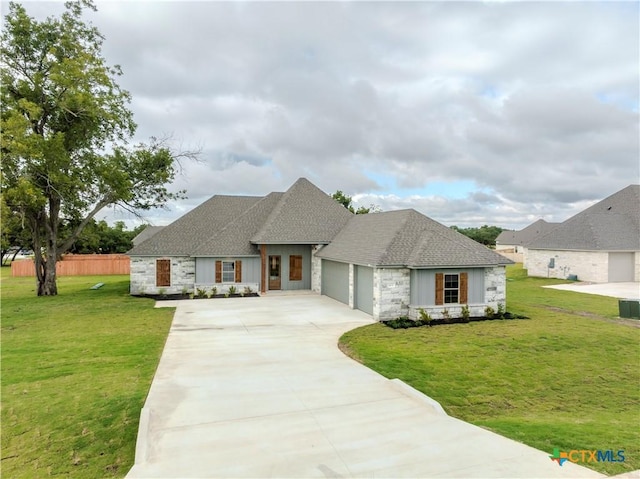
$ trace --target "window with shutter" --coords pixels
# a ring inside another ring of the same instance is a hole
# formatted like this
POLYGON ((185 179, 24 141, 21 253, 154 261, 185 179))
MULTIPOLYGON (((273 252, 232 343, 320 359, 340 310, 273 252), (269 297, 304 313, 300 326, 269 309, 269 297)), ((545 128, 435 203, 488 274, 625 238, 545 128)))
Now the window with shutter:
POLYGON ((171 260, 167 259, 157 259, 156 262, 156 287, 166 287, 171 286, 171 260))
POLYGON ((288 258, 290 259, 289 272, 289 281, 302 281, 302 265, 303 257, 300 255, 292 255, 288 258))
POLYGON ((222 283, 231 283, 235 282, 235 261, 222 261, 222 283))

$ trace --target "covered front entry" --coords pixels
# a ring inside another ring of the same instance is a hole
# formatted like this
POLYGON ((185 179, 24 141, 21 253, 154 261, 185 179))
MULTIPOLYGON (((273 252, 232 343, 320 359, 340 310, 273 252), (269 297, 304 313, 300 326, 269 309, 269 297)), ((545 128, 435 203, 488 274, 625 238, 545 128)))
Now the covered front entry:
POLYGON ((355 297, 355 307, 364 312, 373 315, 373 268, 369 267, 355 265, 356 292, 355 297))
POLYGON ((311 245, 264 245, 260 245, 261 263, 261 292, 280 290, 307 290, 311 289, 311 245))
POLYGON ((321 293, 322 294, 345 304, 349 304, 349 265, 346 263, 341 263, 322 259, 322 270, 321 293))

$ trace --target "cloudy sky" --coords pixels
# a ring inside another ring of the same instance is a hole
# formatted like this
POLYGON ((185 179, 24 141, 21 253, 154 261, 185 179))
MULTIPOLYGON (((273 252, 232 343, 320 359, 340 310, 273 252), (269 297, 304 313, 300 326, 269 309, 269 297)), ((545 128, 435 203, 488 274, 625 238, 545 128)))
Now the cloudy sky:
MULTIPOLYGON (((201 162, 188 164, 173 188, 188 190, 189 199, 146 216, 153 224, 166 224, 214 194, 260 195, 285 190, 302 175, 330 194, 339 189, 355 197, 357 205, 377 204, 384 210, 413 208, 447 225, 476 226, 487 224, 519 229, 536 220, 561 221, 631 183, 640 183, 639 88, 639 2, 318 2, 97 2, 98 10, 85 15, 106 37, 103 50, 109 63, 122 65, 121 85, 132 93, 132 107, 138 127, 136 141, 171 134, 177 148, 201 148, 201 162)), ((39 18, 62 10, 61 3, 25 2, 28 13, 39 18)), ((109 212, 108 218, 131 220, 124 214, 109 212)))

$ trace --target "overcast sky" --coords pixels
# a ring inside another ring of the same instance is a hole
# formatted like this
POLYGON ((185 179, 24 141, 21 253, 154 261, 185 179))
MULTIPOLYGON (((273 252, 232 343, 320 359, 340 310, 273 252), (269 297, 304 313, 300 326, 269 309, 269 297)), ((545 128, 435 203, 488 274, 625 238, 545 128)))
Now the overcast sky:
MULTIPOLYGON (((445 224, 464 226, 494 225, 519 229, 538 219, 560 222, 597 201, 640 179, 639 92, 639 2, 459 2, 287 3, 122 1, 97 3, 98 10, 85 15, 106 37, 103 50, 109 63, 122 65, 121 85, 132 93, 132 107, 138 127, 136 141, 171 134, 179 148, 201 148, 201 163, 187 164, 174 189, 187 189, 189 199, 169 206, 170 210, 146 214, 153 224, 167 224, 214 194, 264 195, 272 191, 284 191, 302 175, 330 194, 339 189, 355 197, 357 205, 377 204, 384 210, 413 208, 445 224)), ((28 13, 39 18, 62 9, 59 3, 25 2, 28 13)), ((129 219, 110 211, 108 219, 129 219)))

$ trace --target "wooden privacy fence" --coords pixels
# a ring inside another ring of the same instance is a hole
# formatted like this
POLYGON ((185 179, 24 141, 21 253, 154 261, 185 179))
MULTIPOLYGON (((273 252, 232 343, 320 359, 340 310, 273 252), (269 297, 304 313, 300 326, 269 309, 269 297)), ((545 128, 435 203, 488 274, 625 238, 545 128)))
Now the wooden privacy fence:
MULTIPOLYGON (((58 276, 97 275, 105 275, 126 274, 130 274, 130 262, 128 256, 120 254, 108 254, 100 255, 96 254, 78 255, 69 254, 63 256, 62 260, 57 262, 56 271, 58 276)), ((35 276, 34 261, 30 259, 13 261, 11 265, 12 276, 16 277, 21 276, 35 276)))

